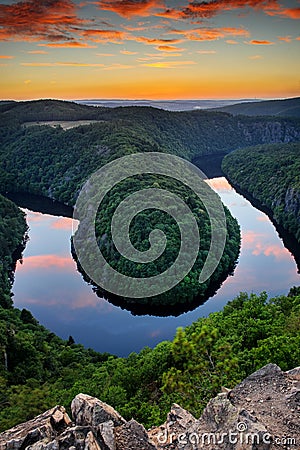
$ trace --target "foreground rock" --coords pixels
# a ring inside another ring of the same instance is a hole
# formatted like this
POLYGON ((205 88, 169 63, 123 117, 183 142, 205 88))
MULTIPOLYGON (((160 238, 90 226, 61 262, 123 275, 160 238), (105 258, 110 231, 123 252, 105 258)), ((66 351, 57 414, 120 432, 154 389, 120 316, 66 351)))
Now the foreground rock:
POLYGON ((134 420, 127 421, 111 407, 95 398, 82 394, 76 396, 71 405, 73 423, 62 406, 57 406, 32 420, 0 434, 0 450, 127 450, 193 450, 198 449, 219 450, 245 450, 300 449, 300 367, 284 373, 277 365, 269 364, 247 378, 232 390, 220 394, 209 402, 201 417, 197 419, 178 405, 173 405, 165 423, 148 431, 134 420))
POLYGON ((1 434, 0 435, 0 450, 13 449, 21 449, 38 448, 36 447, 31 447, 38 442, 49 442, 64 432, 71 423, 70 419, 66 412, 65 408, 61 406, 56 406, 37 417, 25 423, 19 425, 1 434))
POLYGON ((202 415, 198 420, 177 405, 174 404, 165 424, 148 432, 158 450, 190 450, 194 449, 223 450, 243 450, 300 449, 300 367, 284 373, 279 367, 273 364, 269 364, 248 377, 231 391, 220 394, 209 402, 202 415))

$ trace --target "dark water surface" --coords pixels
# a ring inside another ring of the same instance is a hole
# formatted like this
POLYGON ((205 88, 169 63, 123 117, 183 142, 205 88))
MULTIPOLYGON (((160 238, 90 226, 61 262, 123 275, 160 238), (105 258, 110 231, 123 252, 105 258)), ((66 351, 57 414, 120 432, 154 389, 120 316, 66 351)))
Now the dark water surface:
MULTIPOLYGON (((300 285, 300 279, 294 258, 284 246, 269 218, 253 206, 233 189, 224 178, 216 178, 209 181, 210 185, 219 193, 223 202, 230 210, 233 216, 237 218, 242 230, 242 246, 239 261, 233 276, 229 276, 217 293, 203 305, 178 317, 168 317, 136 316, 97 297, 90 286, 84 282, 77 270, 70 252, 70 239, 72 232, 72 219, 26 210, 30 239, 24 252, 22 264, 18 262, 13 290, 15 306, 29 309, 40 322, 49 329, 65 339, 71 334, 76 341, 101 352, 108 352, 123 356, 147 346, 153 347, 159 342, 173 337, 177 327, 189 325, 200 317, 221 309, 230 300, 243 291, 258 293, 265 290, 271 296, 286 294, 292 285, 300 285)), ((27 204, 25 199, 22 205, 38 210, 38 205, 34 206, 27 204)))

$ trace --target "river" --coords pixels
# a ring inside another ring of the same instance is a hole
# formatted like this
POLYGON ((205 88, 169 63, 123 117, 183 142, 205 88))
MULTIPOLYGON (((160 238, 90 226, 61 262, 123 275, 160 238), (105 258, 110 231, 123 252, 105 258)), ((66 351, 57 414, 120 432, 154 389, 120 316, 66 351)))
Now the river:
POLYGON ((242 243, 239 261, 233 275, 228 277, 216 294, 194 310, 176 317, 134 316, 129 312, 113 305, 103 299, 98 298, 78 272, 70 252, 70 239, 72 232, 72 218, 46 214, 44 208, 43 213, 25 209, 30 230, 29 235, 30 239, 23 254, 23 262, 18 262, 13 287, 15 307, 29 309, 41 324, 65 339, 71 335, 77 342, 101 352, 107 352, 122 356, 141 350, 145 346, 154 347, 159 341, 173 339, 177 327, 189 325, 198 318, 219 310, 242 291, 258 293, 266 290, 271 297, 287 293, 292 286, 300 284, 300 278, 294 258, 284 245, 268 216, 251 205, 249 201, 235 191, 223 176, 209 180, 210 186, 218 192, 223 202, 237 219, 241 227, 242 243))

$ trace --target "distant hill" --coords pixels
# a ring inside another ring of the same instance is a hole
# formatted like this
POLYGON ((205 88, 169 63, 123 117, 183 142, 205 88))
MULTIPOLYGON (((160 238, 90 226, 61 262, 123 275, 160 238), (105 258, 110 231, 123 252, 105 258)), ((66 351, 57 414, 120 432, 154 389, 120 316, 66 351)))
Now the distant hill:
MULTIPOLYGON (((205 100, 201 99, 189 100, 136 100, 112 99, 88 99, 86 100, 76 100, 76 103, 84 105, 114 108, 118 107, 137 106, 150 106, 154 108, 163 109, 169 111, 190 111, 202 109, 214 109, 236 104, 237 100, 228 99, 222 100, 205 100)), ((244 99, 238 99, 239 103, 256 101, 258 100, 244 99)))
MULTIPOLYGON (((55 140, 54 147, 62 147, 65 141, 67 155, 71 144, 82 155, 81 149, 85 148, 84 155, 91 151, 89 156, 97 159, 96 167, 102 164, 102 159, 92 146, 103 145, 111 150, 111 158, 119 150, 121 155, 125 152, 146 151, 161 151, 178 155, 192 161, 195 157, 216 154, 224 154, 236 149, 259 144, 300 141, 300 123, 298 118, 233 116, 227 113, 209 110, 199 110, 179 112, 172 112, 150 107, 135 106, 110 108, 81 105, 74 102, 55 100, 38 100, 6 104, 6 109, 0 113, 0 149, 0 164, 2 151, 8 151, 7 144, 12 144, 20 149, 20 154, 25 155, 24 148, 24 140, 28 141, 29 148, 33 146, 31 138, 36 134, 39 141, 39 154, 43 149, 48 153, 44 148, 45 144, 49 145, 50 135, 55 140), (44 125, 55 122, 64 126, 65 121, 72 122, 76 125, 83 125, 83 121, 94 123, 89 127, 77 127, 74 132, 66 135, 62 131, 52 132, 51 128, 40 130, 30 129, 35 127, 29 127, 24 130, 24 126, 34 123, 38 125, 44 125)), ((25 167, 22 163, 22 173, 25 167)))
POLYGON ((10 102, 0 102, 0 113, 2 113, 2 120, 8 119, 6 120, 17 121, 23 123, 34 121, 70 120, 94 119, 102 108, 99 108, 91 106, 82 105, 72 102, 57 100, 36 100, 34 101, 10 102))
POLYGON ((214 111, 226 112, 235 115, 260 116, 269 116, 292 117, 300 117, 300 97, 281 100, 276 100, 253 102, 248 102, 240 103, 219 108, 213 108, 214 111))

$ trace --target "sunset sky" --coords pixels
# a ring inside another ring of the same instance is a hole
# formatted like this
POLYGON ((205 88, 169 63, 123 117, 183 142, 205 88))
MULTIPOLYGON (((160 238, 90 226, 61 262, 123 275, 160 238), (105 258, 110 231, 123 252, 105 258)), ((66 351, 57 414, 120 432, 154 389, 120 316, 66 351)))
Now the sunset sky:
POLYGON ((43 0, 11 1, 0 1, 0 33, 1 99, 24 99, 47 98, 76 99, 96 98, 163 99, 284 98, 300 95, 300 1, 260 0, 216 0, 212 1, 164 0, 117 0, 97 1, 43 0))

